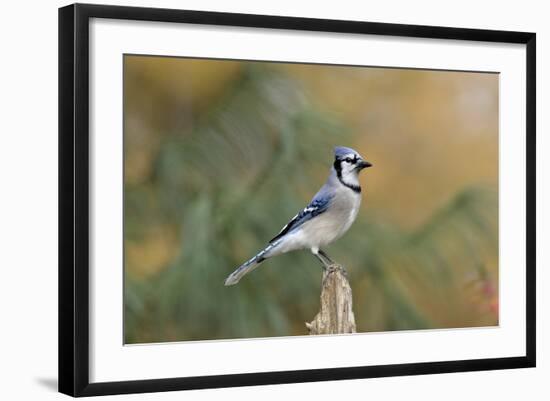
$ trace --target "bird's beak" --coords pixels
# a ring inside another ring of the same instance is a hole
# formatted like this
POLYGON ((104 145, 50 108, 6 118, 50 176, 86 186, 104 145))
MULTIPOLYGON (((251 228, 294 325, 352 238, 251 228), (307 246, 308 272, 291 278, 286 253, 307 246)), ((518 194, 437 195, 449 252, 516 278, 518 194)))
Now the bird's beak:
POLYGON ((364 160, 361 160, 358 164, 358 169, 361 170, 365 168, 371 167, 373 165, 369 162, 364 160))

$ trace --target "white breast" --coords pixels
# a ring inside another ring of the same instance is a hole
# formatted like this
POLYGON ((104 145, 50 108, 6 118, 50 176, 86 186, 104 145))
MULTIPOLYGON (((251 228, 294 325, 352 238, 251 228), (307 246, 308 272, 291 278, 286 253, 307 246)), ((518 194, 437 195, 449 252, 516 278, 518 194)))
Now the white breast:
POLYGON ((338 199, 334 200, 340 204, 341 210, 338 210, 339 214, 338 219, 341 219, 342 224, 335 239, 341 237, 351 226, 355 220, 357 216, 360 207, 361 201, 361 194, 357 193, 345 188, 345 189, 338 199))
POLYGON ((343 233, 342 234, 346 232, 351 226, 355 220, 359 211, 360 206, 361 202, 361 194, 353 193, 352 198, 350 202, 352 206, 351 205, 351 210, 349 213, 348 218, 345 225, 343 229, 343 233))
POLYGON ((300 231, 299 240, 303 248, 317 248, 322 247, 334 241, 342 236, 350 227, 357 217, 361 201, 361 195, 354 192, 346 187, 342 187, 342 190, 338 190, 335 195, 328 210, 310 221, 306 222, 300 231))

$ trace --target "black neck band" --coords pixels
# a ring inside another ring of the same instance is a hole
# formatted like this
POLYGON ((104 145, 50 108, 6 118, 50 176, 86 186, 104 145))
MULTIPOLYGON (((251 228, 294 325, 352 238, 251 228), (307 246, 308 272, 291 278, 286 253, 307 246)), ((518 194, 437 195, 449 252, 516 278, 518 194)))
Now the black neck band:
POLYGON ((338 180, 345 186, 350 189, 356 193, 361 193, 361 187, 358 185, 348 183, 343 180, 342 175, 341 163, 340 160, 335 160, 334 165, 334 167, 336 171, 338 180))
POLYGON ((349 188, 356 193, 361 193, 361 186, 348 183, 347 183, 340 177, 342 176, 338 176, 339 181, 345 186, 349 188))

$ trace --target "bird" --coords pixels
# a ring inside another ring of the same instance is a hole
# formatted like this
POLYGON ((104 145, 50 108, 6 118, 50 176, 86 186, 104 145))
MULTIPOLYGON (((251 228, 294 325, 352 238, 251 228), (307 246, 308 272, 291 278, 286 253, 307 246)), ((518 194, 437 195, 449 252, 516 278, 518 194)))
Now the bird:
POLYGON ((316 256, 325 270, 334 263, 321 248, 340 238, 350 227, 357 217, 361 202, 361 188, 359 180, 359 174, 363 169, 373 166, 370 162, 366 161, 358 152, 351 148, 337 145, 334 149, 334 160, 327 181, 313 197, 308 205, 291 219, 274 238, 270 240, 266 247, 231 273, 225 281, 225 287, 237 284, 243 276, 251 272, 267 259, 292 251, 308 249, 316 256))

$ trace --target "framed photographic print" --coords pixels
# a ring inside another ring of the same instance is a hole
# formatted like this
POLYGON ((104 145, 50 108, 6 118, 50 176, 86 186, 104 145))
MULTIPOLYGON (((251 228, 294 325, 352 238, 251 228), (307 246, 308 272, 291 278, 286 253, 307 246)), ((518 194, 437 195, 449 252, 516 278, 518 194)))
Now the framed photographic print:
POLYGON ((532 33, 209 12, 77 4, 59 9, 59 391, 74 396, 84 396, 529 367, 535 366, 535 37, 532 33))

